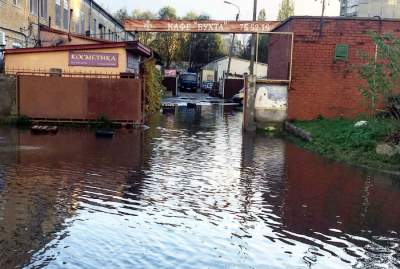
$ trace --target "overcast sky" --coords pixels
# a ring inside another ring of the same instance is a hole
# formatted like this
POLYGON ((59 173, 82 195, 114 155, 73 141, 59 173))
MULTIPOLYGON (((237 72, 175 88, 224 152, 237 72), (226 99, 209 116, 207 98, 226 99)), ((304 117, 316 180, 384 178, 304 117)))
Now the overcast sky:
MULTIPOLYGON (((97 0, 103 7, 110 11, 114 12, 120 8, 127 8, 129 14, 133 9, 148 10, 156 12, 161 8, 168 5, 173 6, 177 11, 178 16, 184 16, 188 11, 193 11, 199 14, 205 13, 211 16, 212 19, 234 19, 237 10, 233 7, 225 4, 223 0, 117 0, 97 0)), ((321 0, 294 0, 295 4, 295 15, 321 15, 321 11, 322 7, 321 0)), ((258 10, 265 8, 267 13, 267 18, 271 20, 276 20, 281 0, 258 0, 258 10)), ((229 0, 240 6, 241 10, 241 20, 251 20, 252 16, 253 2, 252 0, 229 0)), ((327 0, 328 4, 326 15, 333 16, 339 16, 339 0, 327 0)))

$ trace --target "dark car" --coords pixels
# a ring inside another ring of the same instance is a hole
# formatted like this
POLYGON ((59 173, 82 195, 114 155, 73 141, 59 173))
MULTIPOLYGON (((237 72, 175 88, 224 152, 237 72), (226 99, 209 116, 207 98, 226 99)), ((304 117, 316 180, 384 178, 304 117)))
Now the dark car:
POLYGON ((179 77, 179 89, 182 91, 188 90, 189 91, 196 92, 198 87, 198 81, 197 74, 195 73, 181 73, 179 77))

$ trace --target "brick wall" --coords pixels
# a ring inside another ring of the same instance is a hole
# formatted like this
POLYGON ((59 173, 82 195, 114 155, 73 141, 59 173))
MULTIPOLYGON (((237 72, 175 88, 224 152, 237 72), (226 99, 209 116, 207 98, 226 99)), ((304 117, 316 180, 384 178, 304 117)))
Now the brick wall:
MULTIPOLYGON (((288 119, 308 120, 316 118, 320 115, 331 118, 341 116, 350 118, 368 112, 365 100, 360 94, 358 88, 364 83, 359 78, 358 73, 353 67, 361 62, 359 55, 360 51, 365 51, 373 55, 375 50, 375 46, 367 34, 369 30, 383 33, 390 32, 400 35, 400 21, 381 21, 372 19, 368 20, 364 19, 325 18, 323 26, 322 35, 320 35, 320 17, 294 17, 275 31, 290 31, 295 33, 294 41, 292 83, 289 90, 288 103, 288 119), (334 61, 334 52, 337 44, 349 44, 349 62, 334 61)), ((286 48, 279 43, 270 42, 269 49, 269 73, 275 80, 280 74, 284 78, 286 69, 282 61, 282 54, 286 48)))

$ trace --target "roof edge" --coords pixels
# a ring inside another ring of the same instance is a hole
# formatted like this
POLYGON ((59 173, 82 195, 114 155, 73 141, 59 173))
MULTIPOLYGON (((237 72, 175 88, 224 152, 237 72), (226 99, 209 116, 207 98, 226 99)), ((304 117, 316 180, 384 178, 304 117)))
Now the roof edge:
MULTIPOLYGON (((390 18, 370 17, 357 17, 337 16, 323 16, 324 20, 344 20, 365 21, 369 21, 396 22, 400 22, 400 18, 398 19, 394 18, 390 18)), ((306 19, 319 20, 323 17, 319 16, 291 16, 271 30, 271 32, 277 31, 278 29, 282 27, 289 22, 296 19, 306 19)))

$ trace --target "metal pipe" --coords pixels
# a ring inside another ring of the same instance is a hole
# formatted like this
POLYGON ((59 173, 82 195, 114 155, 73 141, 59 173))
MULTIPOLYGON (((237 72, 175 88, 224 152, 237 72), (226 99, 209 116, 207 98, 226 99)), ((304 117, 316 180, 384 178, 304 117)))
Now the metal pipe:
POLYGON ((40 25, 40 0, 37 0, 37 21, 38 33, 38 37, 37 46, 41 47, 41 40, 40 25))
MULTIPOLYGON (((255 48, 256 38, 255 34, 252 34, 251 49, 250 69, 250 74, 253 75, 254 73, 254 68, 255 52, 255 48)), ((254 0, 253 15, 253 21, 256 21, 257 17, 257 0, 254 0)))
POLYGON ((291 33, 291 49, 290 58, 289 75, 289 81, 288 90, 290 89, 291 85, 292 76, 293 64, 293 60, 294 44, 294 33, 291 33))
POLYGON ((256 46, 255 64, 255 74, 257 78, 258 72, 258 62, 259 46, 259 33, 257 33, 256 46))
MULTIPOLYGON (((227 75, 229 77, 231 65, 231 61, 233 56, 233 52, 235 44, 233 43, 235 43, 235 39, 236 35, 237 34, 233 33, 231 45, 230 50, 229 58, 228 62, 227 75)), ((240 9, 239 12, 236 16, 236 21, 240 20, 239 19, 240 13, 240 9)))
MULTIPOLYGON (((233 35, 230 49, 228 61, 227 73, 227 77, 229 77, 231 65, 231 62, 233 54, 235 38, 236 34, 234 32, 233 35)), ((238 21, 240 16, 240 7, 237 5, 229 1, 224 1, 224 3, 231 5, 237 8, 238 12, 236 16, 236 21, 238 21)))

